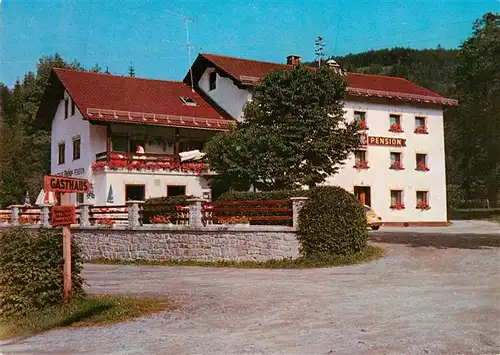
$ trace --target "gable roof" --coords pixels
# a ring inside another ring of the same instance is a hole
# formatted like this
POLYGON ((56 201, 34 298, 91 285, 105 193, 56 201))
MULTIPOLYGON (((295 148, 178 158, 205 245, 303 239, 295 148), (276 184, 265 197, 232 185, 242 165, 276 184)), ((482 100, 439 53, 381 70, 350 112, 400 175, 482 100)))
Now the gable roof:
MULTIPOLYGON (((346 77, 348 84, 347 93, 352 96, 381 97, 405 101, 425 103, 432 103, 447 106, 453 106, 458 104, 457 100, 446 98, 432 91, 403 78, 386 76, 355 73, 348 72, 346 77)), ((256 84, 263 77, 272 70, 291 69, 292 65, 252 60, 219 55, 203 53, 198 56, 193 65, 193 72, 195 77, 200 78, 207 66, 215 66, 225 75, 231 78, 237 85, 246 86, 251 86, 256 84)), ((184 79, 185 82, 189 82, 189 72, 184 79)))
POLYGON ((129 123, 164 126, 187 127, 214 130, 226 130, 233 121, 227 114, 218 111, 201 96, 186 84, 181 82, 146 79, 57 68, 53 68, 49 88, 43 101, 44 105, 40 107, 39 115, 47 115, 53 119, 57 105, 62 98, 62 93, 66 90, 73 100, 84 118, 90 121, 99 121, 129 123), (187 105, 182 101, 181 97, 190 98, 196 102, 195 106, 187 105))

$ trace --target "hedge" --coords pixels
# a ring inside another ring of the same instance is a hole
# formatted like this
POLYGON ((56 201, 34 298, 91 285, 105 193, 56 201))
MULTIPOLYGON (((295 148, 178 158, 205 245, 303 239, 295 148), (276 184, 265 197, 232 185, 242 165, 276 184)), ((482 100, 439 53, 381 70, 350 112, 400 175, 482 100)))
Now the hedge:
POLYGON ((491 209, 448 209, 448 220, 469 220, 488 219, 496 217, 500 217, 500 208, 495 208, 491 209))
POLYGON ((180 205, 184 206, 188 205, 187 200, 195 196, 178 195, 180 196, 168 196, 152 198, 146 200, 143 206, 142 217, 143 224, 150 224, 150 218, 156 215, 169 216, 173 219, 177 213, 176 206, 180 205))
MULTIPOLYGON (((31 311, 44 309, 61 303, 63 290, 63 267, 64 263, 62 253, 62 234, 60 230, 34 230, 18 228, 11 228, 0 231, 0 317, 4 318, 17 317, 22 317, 31 311)), ((72 243, 72 289, 71 298, 77 298, 83 296, 83 281, 81 274, 83 267, 83 262, 80 255, 80 249, 76 243, 72 243)))
POLYGON ((312 188, 309 193, 309 198, 305 203, 299 216, 299 229, 298 238, 300 242, 300 251, 303 256, 334 255, 351 255, 362 251, 367 245, 366 217, 363 206, 354 195, 337 186, 322 186, 312 188))
MULTIPOLYGON (((250 192, 230 191, 223 194, 216 201, 247 201, 288 200, 292 197, 307 197, 309 192, 308 190, 276 190, 278 191, 254 192, 250 192)), ((248 217, 253 216, 265 216, 284 215, 283 213, 263 212, 254 212, 256 213, 219 213, 218 215, 226 217, 231 216, 241 216, 244 214, 248 217)), ((292 221, 251 221, 251 224, 256 225, 291 225, 292 221)), ((252 206, 244 205, 233 205, 230 207, 271 207, 268 205, 261 205, 257 204, 252 206)))

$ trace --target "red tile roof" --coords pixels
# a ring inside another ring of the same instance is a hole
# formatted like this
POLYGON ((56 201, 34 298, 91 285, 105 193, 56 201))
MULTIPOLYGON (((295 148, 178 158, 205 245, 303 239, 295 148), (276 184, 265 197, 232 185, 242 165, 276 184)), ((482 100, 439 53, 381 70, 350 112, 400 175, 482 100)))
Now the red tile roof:
POLYGON ((182 82, 156 80, 96 73, 64 69, 54 68, 54 72, 75 103, 79 110, 86 119, 94 121, 114 121, 118 122, 200 128, 207 129, 227 129, 231 121, 229 118, 223 116, 196 92, 193 92, 189 86, 182 82), (196 106, 187 106, 181 101, 180 96, 192 98, 197 104, 196 106))
MULTIPOLYGON (((355 73, 347 72, 348 89, 348 93, 353 96, 383 97, 406 101, 419 102, 427 102, 445 105, 456 105, 458 101, 445 98, 434 92, 403 78, 375 75, 355 73)), ((200 55, 224 71, 234 79, 242 84, 253 85, 270 71, 282 69, 292 69, 291 65, 260 61, 210 54, 201 53, 200 55)))

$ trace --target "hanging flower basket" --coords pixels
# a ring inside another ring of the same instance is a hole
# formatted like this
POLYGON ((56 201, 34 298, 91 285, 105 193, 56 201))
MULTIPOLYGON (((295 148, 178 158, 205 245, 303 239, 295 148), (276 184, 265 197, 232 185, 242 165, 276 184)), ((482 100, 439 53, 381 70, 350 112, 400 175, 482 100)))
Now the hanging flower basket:
POLYGON ((389 131, 392 132, 396 133, 400 133, 403 132, 403 131, 400 125, 396 123, 392 123, 394 124, 391 124, 389 131))
POLYGON ((418 171, 422 171, 426 172, 430 170, 429 169, 426 165, 425 162, 419 162, 417 165, 416 170, 418 171))
POLYGON ((422 210, 429 210, 431 207, 424 201, 418 201, 417 204, 416 208, 422 210))
POLYGON ((427 127, 425 126, 419 126, 415 128, 414 133, 419 134, 428 134, 427 127))
POLYGON ((399 161, 395 161, 391 163, 390 169, 395 170, 404 170, 404 168, 401 162, 399 161))
POLYGON ((356 162, 354 166, 357 170, 364 170, 369 169, 368 162, 366 161, 359 161, 361 162, 356 162))
POLYGON ((390 208, 390 209, 395 210, 401 210, 405 209, 405 207, 403 203, 399 202, 396 203, 391 205, 390 208))

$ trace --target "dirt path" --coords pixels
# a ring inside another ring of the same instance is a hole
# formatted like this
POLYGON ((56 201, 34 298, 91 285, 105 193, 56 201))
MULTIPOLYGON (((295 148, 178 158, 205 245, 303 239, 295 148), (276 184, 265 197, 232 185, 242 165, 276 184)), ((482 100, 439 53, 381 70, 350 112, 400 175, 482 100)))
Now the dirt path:
POLYGON ((472 248, 468 245, 450 248, 416 247, 392 241, 393 244, 379 244, 387 248, 388 257, 369 264, 329 269, 287 270, 251 270, 174 267, 150 267, 85 265, 85 277, 89 283, 91 292, 120 294, 166 295, 183 305, 185 309, 108 327, 53 331, 17 342, 0 345, 0 352, 8 354, 265 354, 484 354, 500 352, 500 249, 492 247, 472 248))

